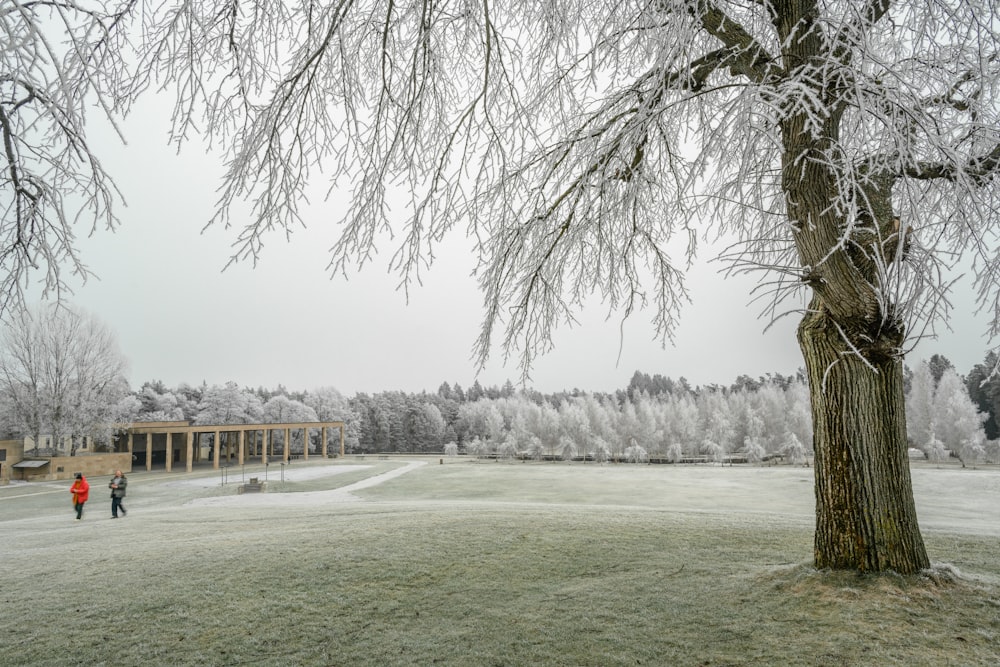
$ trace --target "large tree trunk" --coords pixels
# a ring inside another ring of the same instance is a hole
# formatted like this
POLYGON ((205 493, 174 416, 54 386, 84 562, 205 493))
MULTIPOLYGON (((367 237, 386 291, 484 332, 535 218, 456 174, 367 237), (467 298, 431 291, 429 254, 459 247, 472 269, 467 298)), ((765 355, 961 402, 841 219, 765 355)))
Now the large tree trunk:
POLYGON ((893 355, 865 355, 865 359, 849 349, 820 299, 816 299, 800 325, 797 336, 805 359, 810 387, 814 435, 816 518, 814 554, 816 568, 849 569, 865 572, 893 571, 908 575, 930 566, 916 518, 906 445, 902 360, 893 355))

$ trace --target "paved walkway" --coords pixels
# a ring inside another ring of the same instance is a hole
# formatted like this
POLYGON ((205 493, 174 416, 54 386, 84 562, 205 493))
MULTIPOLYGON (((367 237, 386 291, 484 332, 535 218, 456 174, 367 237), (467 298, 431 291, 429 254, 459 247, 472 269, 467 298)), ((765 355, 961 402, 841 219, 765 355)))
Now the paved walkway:
MULTIPOLYGON (((344 502, 358 502, 362 500, 351 492, 378 485, 412 471, 427 464, 427 461, 407 461, 407 465, 365 479, 337 489, 322 491, 287 493, 261 493, 232 495, 191 499, 184 506, 240 506, 244 507, 257 506, 314 506, 318 504, 344 502)), ((329 475, 346 471, 342 468, 335 470, 331 465, 329 475)), ((357 470, 356 466, 350 469, 357 470)))

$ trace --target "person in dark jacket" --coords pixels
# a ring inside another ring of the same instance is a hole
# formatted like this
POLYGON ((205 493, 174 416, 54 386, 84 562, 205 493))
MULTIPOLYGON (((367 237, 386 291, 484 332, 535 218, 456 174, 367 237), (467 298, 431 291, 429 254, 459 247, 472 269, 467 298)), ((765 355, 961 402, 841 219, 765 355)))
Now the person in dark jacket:
POLYGON ((73 505, 76 512, 76 519, 81 521, 84 505, 89 497, 89 484, 82 473, 76 472, 74 482, 70 489, 73 499, 73 505))
POLYGON ((124 518, 127 514, 126 509, 122 503, 126 494, 127 480, 125 474, 120 470, 116 470, 114 476, 108 485, 111 490, 111 497, 112 503, 111 508, 112 514, 112 518, 117 519, 119 510, 124 518))

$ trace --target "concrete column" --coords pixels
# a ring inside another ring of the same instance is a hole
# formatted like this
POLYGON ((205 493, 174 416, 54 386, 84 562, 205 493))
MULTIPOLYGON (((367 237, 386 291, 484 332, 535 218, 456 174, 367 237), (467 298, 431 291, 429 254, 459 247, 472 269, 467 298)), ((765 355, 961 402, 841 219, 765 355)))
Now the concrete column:
POLYGON ((193 456, 194 434, 192 431, 188 431, 186 435, 186 453, 187 457, 186 462, 186 471, 190 473, 193 469, 193 456))
POLYGON ((146 471, 148 472, 152 470, 152 465, 153 443, 152 433, 146 433, 146 471))
POLYGON ((304 440, 303 459, 308 460, 310 436, 310 430, 308 426, 303 429, 304 433, 304 440))
POLYGON ((268 461, 269 429, 264 428, 266 429, 262 429, 261 438, 261 463, 265 465, 268 461))
POLYGON ((173 449, 172 442, 172 434, 168 432, 166 434, 166 472, 171 472, 172 470, 173 449))
POLYGON ((220 431, 216 430, 214 433, 213 462, 213 469, 218 470, 219 466, 221 444, 220 439, 220 431))
POLYGON ((245 450, 245 430, 240 428, 238 438, 238 465, 242 466, 244 464, 245 450))
POLYGON ((283 459, 286 463, 289 459, 289 455, 291 435, 291 429, 287 428, 284 431, 284 440, 283 455, 283 459))
POLYGON ((326 459, 328 455, 327 434, 327 427, 323 426, 321 430, 321 453, 323 458, 326 459))

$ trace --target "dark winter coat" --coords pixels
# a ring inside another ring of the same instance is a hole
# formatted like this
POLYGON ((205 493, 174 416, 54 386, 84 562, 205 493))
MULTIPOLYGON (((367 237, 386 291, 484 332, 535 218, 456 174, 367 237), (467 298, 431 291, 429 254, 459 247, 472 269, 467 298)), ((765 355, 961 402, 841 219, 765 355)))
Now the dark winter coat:
POLYGON ((127 478, 123 475, 120 477, 116 477, 112 479, 108 486, 112 489, 112 497, 124 498, 126 494, 127 478), (113 487, 117 484, 117 488, 113 487))

